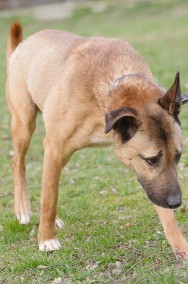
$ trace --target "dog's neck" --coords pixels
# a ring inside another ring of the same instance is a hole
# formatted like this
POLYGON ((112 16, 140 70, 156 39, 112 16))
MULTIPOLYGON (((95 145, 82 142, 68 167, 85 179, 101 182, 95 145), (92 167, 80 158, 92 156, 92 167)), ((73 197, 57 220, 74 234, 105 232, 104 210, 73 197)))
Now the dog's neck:
POLYGON ((123 75, 114 80, 109 89, 108 94, 108 100, 105 100, 105 112, 109 112, 115 109, 118 109, 124 107, 132 107, 136 108, 137 106, 145 108, 145 105, 151 102, 155 101, 164 95, 165 91, 163 87, 156 83, 151 76, 146 77, 145 74, 129 73, 130 74, 123 75))

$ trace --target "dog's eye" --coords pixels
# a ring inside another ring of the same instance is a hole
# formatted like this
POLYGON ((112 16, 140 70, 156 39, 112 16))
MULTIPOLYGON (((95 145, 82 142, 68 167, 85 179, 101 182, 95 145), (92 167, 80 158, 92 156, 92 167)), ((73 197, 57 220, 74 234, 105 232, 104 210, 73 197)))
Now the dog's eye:
POLYGON ((178 154, 177 154, 175 158, 175 162, 178 163, 181 157, 181 153, 180 153, 178 154))
POLYGON ((161 157, 152 157, 150 158, 145 158, 145 161, 151 166, 158 166, 160 158, 161 157))

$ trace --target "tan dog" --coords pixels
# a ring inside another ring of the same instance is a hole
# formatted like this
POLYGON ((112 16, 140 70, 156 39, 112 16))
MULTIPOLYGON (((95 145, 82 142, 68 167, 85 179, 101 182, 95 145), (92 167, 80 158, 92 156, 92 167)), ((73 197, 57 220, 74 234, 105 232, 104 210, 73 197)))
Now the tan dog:
POLYGON ((13 162, 14 184, 14 204, 16 217, 22 225, 30 222, 31 210, 29 199, 26 187, 24 159, 29 146, 30 140, 35 128, 35 122, 37 111, 43 113, 46 136, 44 140, 44 151, 41 212, 38 240, 40 250, 55 250, 60 248, 60 242, 56 239, 55 222, 61 227, 61 221, 56 218, 59 179, 62 168, 74 152, 86 146, 101 145, 114 143, 117 156, 124 164, 133 169, 151 201, 154 202, 167 238, 177 256, 188 260, 188 245, 178 227, 172 208, 178 207, 181 203, 181 191, 177 179, 176 166, 180 158, 182 149, 181 140, 181 131, 178 118, 181 105, 181 98, 178 72, 172 86, 166 93, 160 86, 156 84, 149 68, 144 61, 128 43, 116 39, 96 38, 84 38, 71 33, 53 30, 44 30, 33 35, 21 43, 22 29, 20 24, 16 23, 11 26, 9 37, 7 54, 8 58, 7 99, 12 118, 11 128, 15 153, 13 162))

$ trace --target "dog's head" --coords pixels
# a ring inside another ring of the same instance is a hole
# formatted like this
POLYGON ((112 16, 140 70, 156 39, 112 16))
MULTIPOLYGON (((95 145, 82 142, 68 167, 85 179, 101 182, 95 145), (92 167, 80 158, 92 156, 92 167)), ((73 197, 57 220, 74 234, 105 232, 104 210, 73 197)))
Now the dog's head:
POLYGON ((174 83, 168 91, 160 96, 156 99, 143 104, 138 104, 134 106, 124 107, 110 111, 106 115, 106 128, 105 132, 107 133, 113 129, 114 131, 115 151, 119 159, 125 164, 134 170, 137 175, 138 179, 152 202, 160 206, 167 208, 175 208, 181 205, 181 190, 177 178, 176 167, 180 159, 182 150, 181 135, 181 129, 178 117, 181 106, 181 98, 179 76, 177 72, 174 83))

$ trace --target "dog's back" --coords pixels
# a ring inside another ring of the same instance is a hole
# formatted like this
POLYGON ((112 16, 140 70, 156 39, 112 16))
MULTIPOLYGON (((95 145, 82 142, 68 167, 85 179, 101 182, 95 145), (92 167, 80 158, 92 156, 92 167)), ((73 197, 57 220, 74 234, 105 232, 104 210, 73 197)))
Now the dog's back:
MULTIPOLYGON (((16 48, 8 61, 9 77, 11 77, 11 84, 14 82, 24 81, 29 93, 37 107, 43 112, 46 97, 50 95, 52 86, 59 84, 54 82, 60 81, 62 85, 68 84, 70 89, 72 85, 77 86, 82 89, 84 94, 88 92, 88 88, 96 93, 96 99, 98 95, 99 104, 102 104, 103 96, 107 96, 110 84, 117 78, 127 73, 138 73, 148 77, 153 82, 153 78, 149 68, 145 62, 128 43, 117 39, 109 39, 100 37, 86 38, 75 35, 72 33, 54 30, 44 30, 29 37, 16 48)), ((9 57, 16 45, 14 43, 21 32, 21 26, 16 24, 11 27, 8 51, 9 57)))

